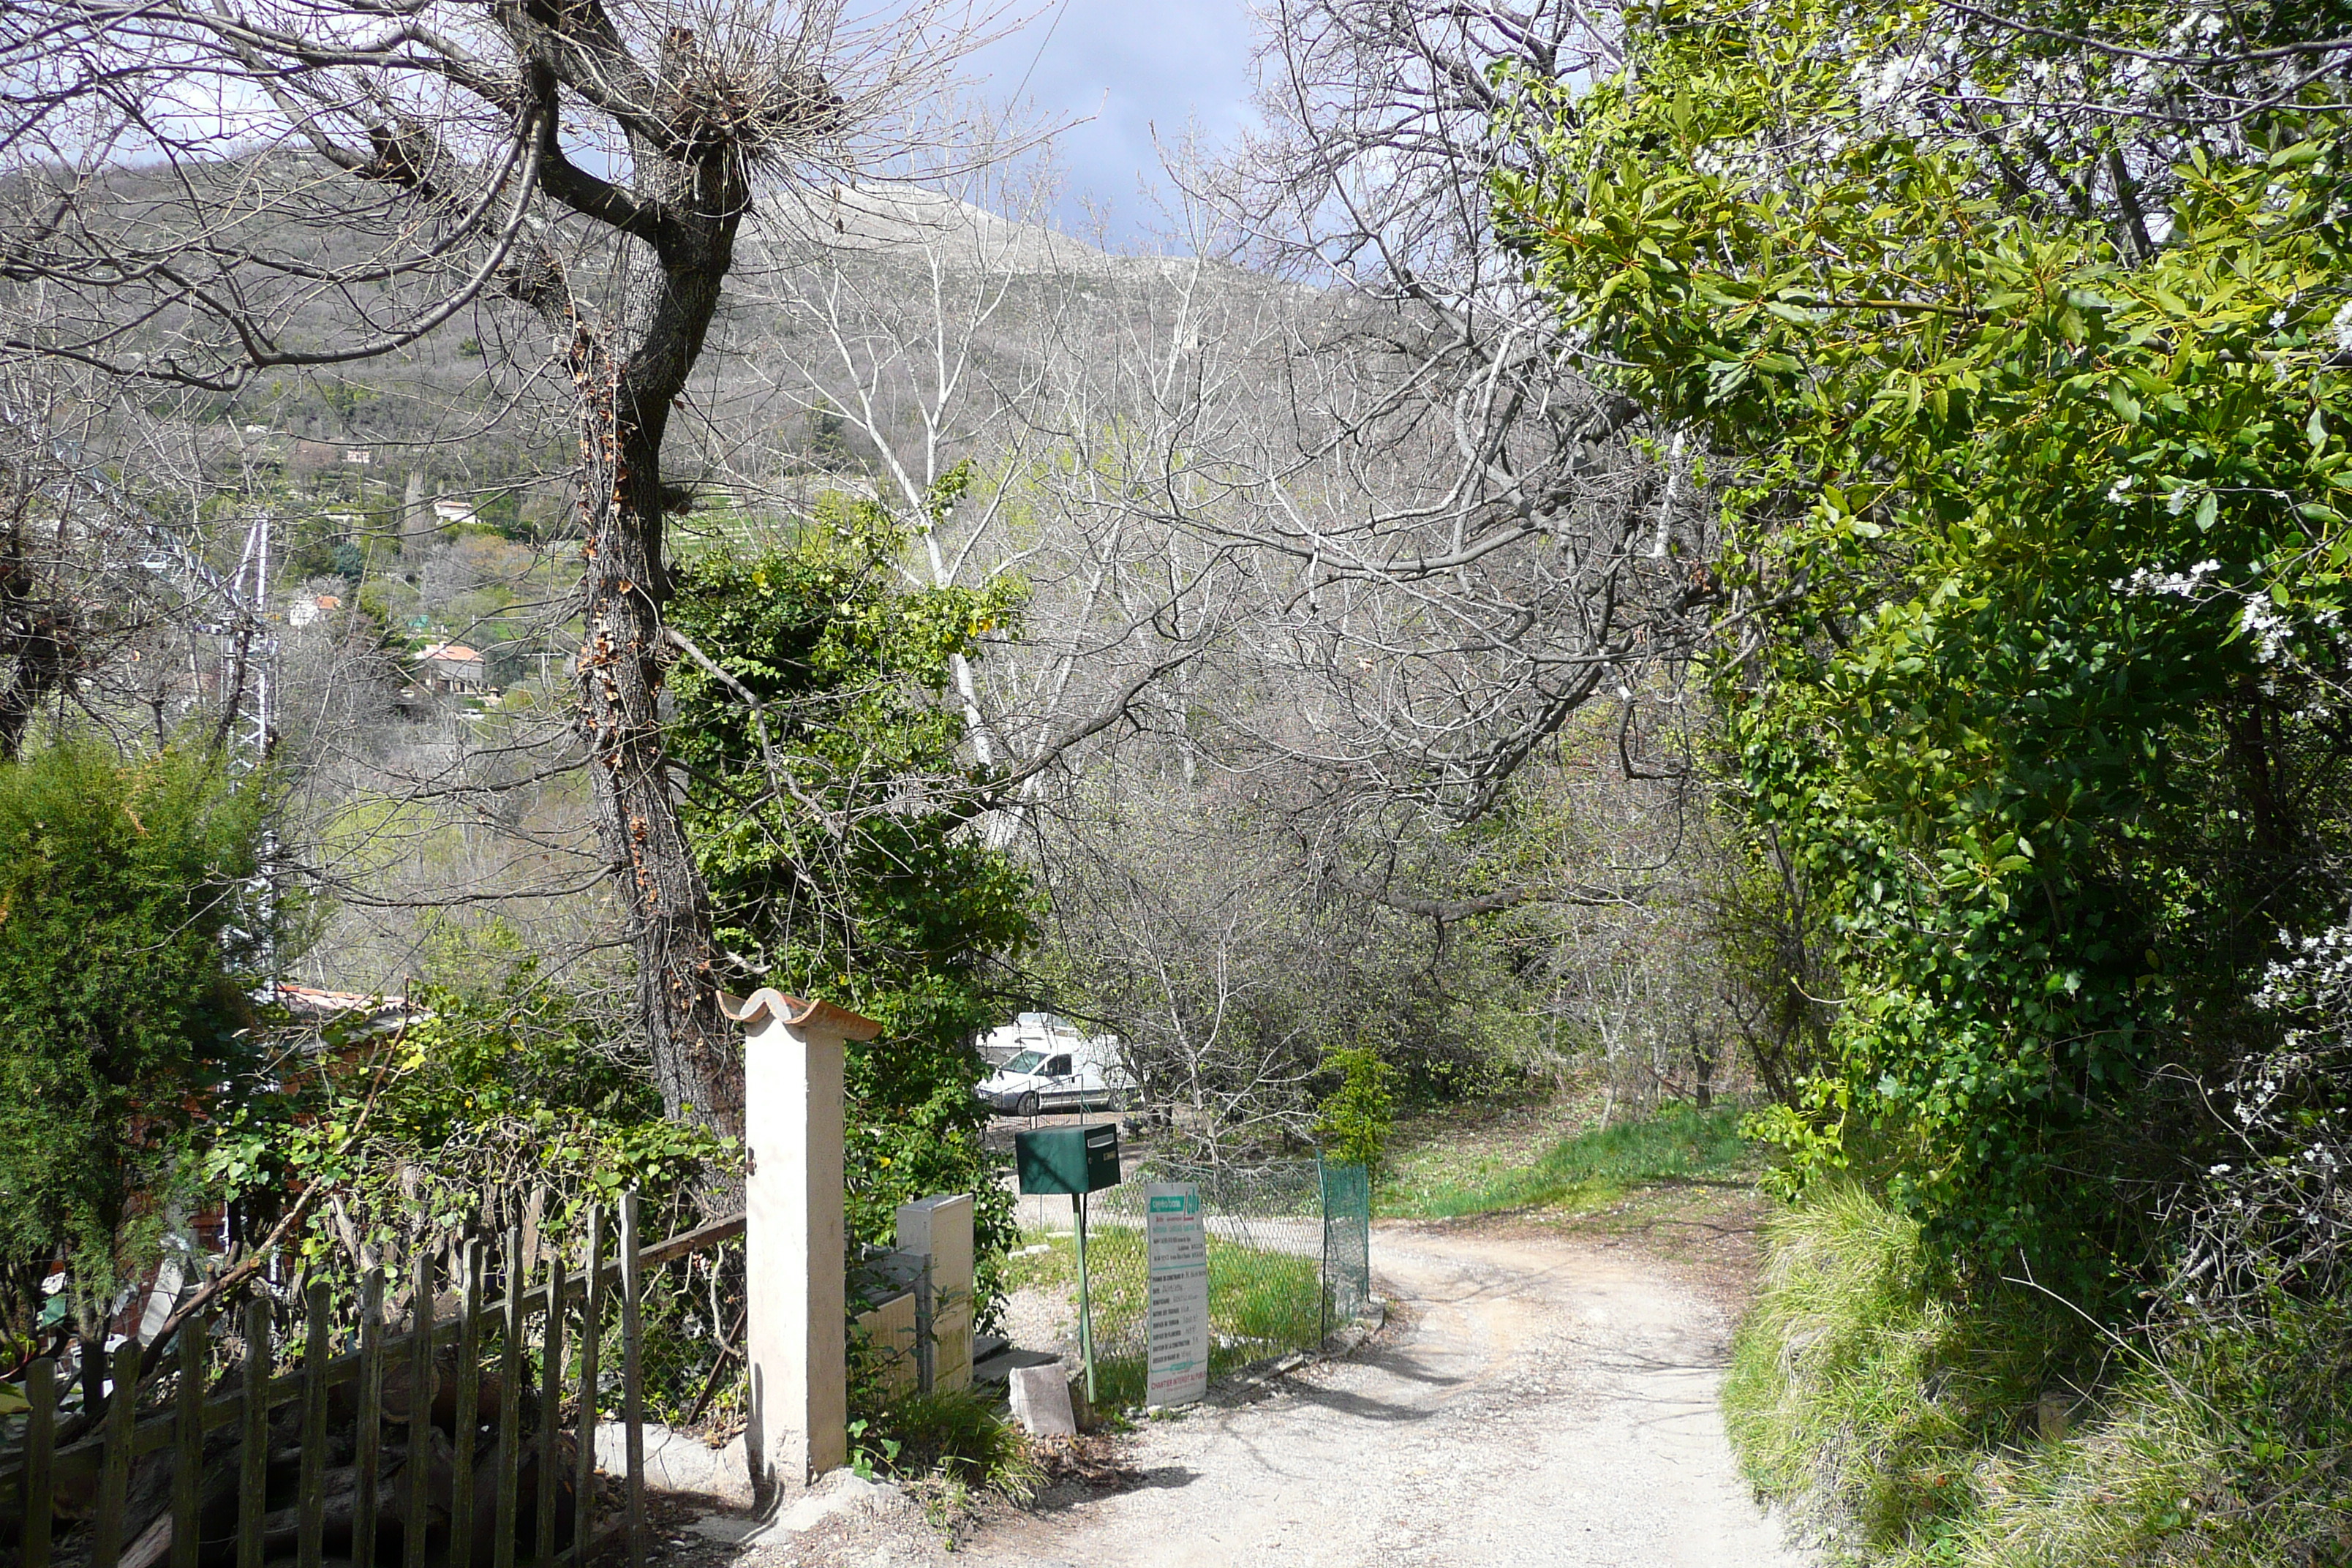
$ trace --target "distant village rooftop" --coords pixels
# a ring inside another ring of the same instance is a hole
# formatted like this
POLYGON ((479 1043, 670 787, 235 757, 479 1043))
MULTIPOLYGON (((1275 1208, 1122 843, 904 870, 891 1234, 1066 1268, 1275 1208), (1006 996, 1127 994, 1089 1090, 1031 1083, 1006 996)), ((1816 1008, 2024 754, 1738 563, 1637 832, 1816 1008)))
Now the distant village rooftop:
POLYGON ((487 688, 487 663, 481 652, 458 643, 443 642, 427 645, 416 657, 434 689, 447 693, 476 694, 487 688))

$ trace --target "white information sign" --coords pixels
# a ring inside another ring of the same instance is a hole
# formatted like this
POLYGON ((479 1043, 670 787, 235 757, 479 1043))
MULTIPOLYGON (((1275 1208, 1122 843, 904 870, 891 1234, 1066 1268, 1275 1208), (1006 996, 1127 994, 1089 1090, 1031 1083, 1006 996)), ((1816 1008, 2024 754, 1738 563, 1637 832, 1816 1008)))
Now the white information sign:
POLYGON ((1207 1389, 1211 1348, 1206 1240, 1195 1184, 1150 1184, 1146 1188, 1149 1284, 1149 1362, 1147 1404, 1157 1405, 1182 1405, 1202 1399, 1207 1389))

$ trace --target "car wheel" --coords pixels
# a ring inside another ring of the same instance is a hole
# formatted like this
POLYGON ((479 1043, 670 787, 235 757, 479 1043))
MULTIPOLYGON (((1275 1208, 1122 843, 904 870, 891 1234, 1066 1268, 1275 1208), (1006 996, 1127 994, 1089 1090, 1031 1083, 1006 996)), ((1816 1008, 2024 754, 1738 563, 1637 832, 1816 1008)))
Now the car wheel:
POLYGON ((1016 1105, 1016 1114, 1025 1118, 1034 1118, 1039 1113, 1040 1102, 1038 1095, 1033 1091, 1022 1095, 1016 1105))

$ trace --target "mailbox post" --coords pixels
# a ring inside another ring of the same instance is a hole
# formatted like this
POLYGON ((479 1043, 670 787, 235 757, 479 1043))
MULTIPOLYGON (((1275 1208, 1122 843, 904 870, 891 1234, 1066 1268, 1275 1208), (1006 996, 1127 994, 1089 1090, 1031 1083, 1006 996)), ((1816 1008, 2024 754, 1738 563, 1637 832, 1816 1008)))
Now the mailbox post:
POLYGON ((1087 1401, 1092 1405, 1097 1396, 1087 1249, 1087 1195, 1120 1183, 1118 1130, 1114 1123, 1027 1131, 1015 1134, 1019 1189, 1023 1194, 1066 1194, 1073 1197, 1076 1252, 1079 1287, 1079 1336, 1087 1401))

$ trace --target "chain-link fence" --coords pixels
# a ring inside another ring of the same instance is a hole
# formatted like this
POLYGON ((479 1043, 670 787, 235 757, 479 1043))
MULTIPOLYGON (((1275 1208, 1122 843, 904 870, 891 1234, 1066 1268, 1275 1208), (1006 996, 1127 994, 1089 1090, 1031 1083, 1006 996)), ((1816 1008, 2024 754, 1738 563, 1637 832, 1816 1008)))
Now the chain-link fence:
MULTIPOLYGON (((1213 1376, 1255 1361, 1319 1345, 1327 1334, 1353 1319, 1369 1301, 1368 1189, 1361 1168, 1302 1160, 1243 1166, 1207 1166, 1151 1160, 1128 1171, 1121 1184, 1089 1197, 1087 1258, 1098 1398, 1106 1405, 1141 1404, 1148 1374, 1149 1271, 1145 1237, 1146 1189, 1153 1182, 1197 1184, 1207 1243, 1213 1376)), ((1013 1258, 1013 1283, 1074 1308, 1077 1299, 1074 1210, 1066 1198, 1028 1198, 1022 1206, 1025 1247, 1013 1258)), ((1024 1347, 1061 1350, 1076 1358, 1075 1316, 1055 1325, 1060 1343, 1024 1347)))

